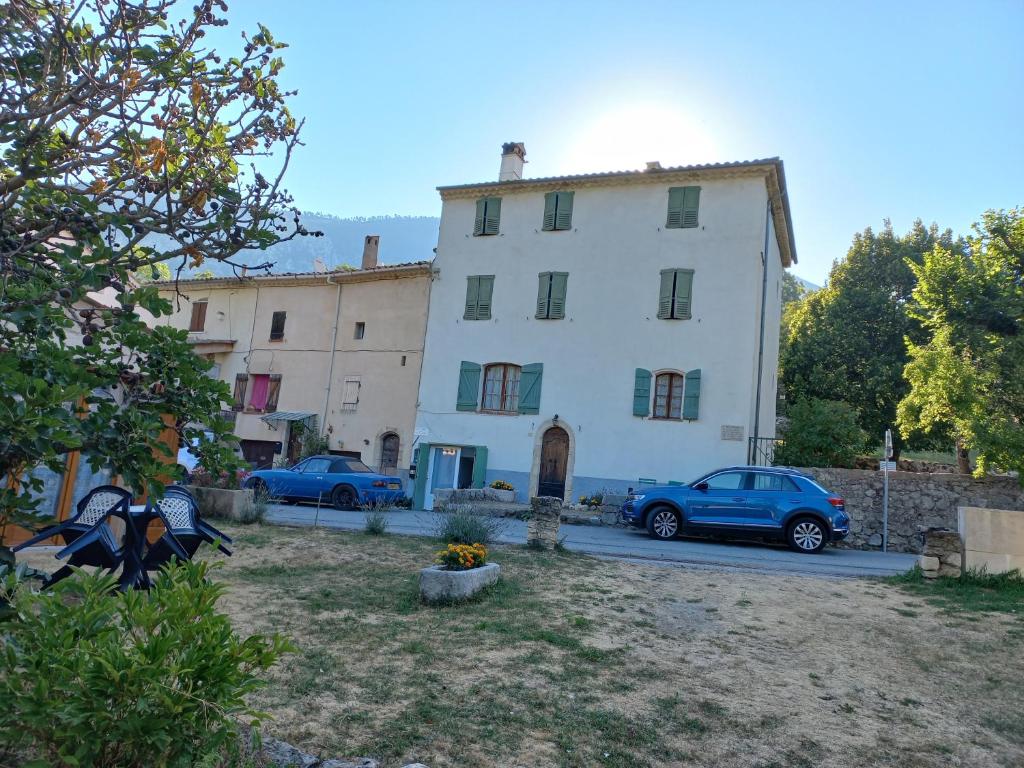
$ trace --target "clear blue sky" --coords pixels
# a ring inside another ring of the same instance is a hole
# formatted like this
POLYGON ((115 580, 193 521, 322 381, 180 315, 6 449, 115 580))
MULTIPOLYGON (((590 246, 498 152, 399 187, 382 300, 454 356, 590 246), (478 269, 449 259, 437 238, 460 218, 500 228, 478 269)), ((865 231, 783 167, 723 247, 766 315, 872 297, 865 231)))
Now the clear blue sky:
MULTIPOLYGON (((502 141, 525 141, 529 176, 636 168, 649 159, 668 164, 738 160, 779 155, 785 161, 800 261, 796 274, 821 284, 833 260, 845 254, 854 232, 890 219, 903 232, 917 216, 964 233, 984 209, 1024 205, 1024 0, 981 0, 973 2, 605 2, 358 2, 233 0, 226 36, 261 21, 288 44, 283 84, 300 90, 293 111, 306 119, 305 142, 289 171, 288 186, 301 207, 342 216, 395 214, 439 215, 436 186, 496 179, 502 141)), ((430 254, 389 254, 404 260, 430 254)), ((227 36, 215 39, 224 53, 227 36)))

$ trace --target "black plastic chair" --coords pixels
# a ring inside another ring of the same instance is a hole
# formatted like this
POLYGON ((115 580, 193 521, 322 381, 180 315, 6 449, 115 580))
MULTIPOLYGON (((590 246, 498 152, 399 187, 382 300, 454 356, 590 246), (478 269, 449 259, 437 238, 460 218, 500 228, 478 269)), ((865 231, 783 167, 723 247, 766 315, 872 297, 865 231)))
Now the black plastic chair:
POLYGON ((230 556, 232 552, 221 542, 232 543, 231 538, 200 519, 197 500, 186 490, 175 485, 166 489, 163 497, 147 505, 151 516, 160 518, 166 529, 164 535, 150 546, 143 560, 144 570, 157 570, 172 558, 191 559, 202 542, 217 543, 219 550, 230 556))
POLYGON ((13 548, 15 552, 52 536, 61 536, 67 546, 55 556, 60 559, 69 558, 67 563, 48 578, 44 585, 44 589, 70 575, 74 567, 93 566, 106 568, 113 572, 122 564, 124 557, 124 545, 117 542, 107 520, 111 516, 121 517, 130 526, 131 493, 115 486, 105 485, 91 490, 76 506, 76 514, 67 520, 45 529, 33 537, 13 548))

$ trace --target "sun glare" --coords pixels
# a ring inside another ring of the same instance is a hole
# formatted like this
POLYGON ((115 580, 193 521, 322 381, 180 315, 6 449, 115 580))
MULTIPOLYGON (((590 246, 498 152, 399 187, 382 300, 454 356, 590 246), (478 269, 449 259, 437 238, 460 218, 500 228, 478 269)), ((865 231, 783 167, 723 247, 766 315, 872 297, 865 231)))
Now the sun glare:
POLYGON ((600 114, 573 139, 565 154, 565 166, 561 172, 568 173, 643 169, 647 161, 659 161, 665 167, 671 166, 719 161, 717 145, 701 124, 698 116, 670 106, 645 103, 624 104, 600 114))

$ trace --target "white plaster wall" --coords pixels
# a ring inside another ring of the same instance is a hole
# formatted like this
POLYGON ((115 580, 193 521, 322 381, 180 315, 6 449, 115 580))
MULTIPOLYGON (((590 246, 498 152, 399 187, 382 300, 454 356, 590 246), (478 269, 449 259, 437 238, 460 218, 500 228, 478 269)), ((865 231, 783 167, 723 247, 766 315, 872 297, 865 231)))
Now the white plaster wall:
MULTIPOLYGON (((717 466, 745 461, 752 414, 766 191, 762 180, 737 180, 702 182, 699 228, 665 230, 668 184, 580 188, 575 193, 572 231, 542 233, 543 191, 503 194, 499 236, 473 237, 474 199, 451 200, 444 202, 435 267, 441 271, 432 288, 417 427, 428 432, 421 441, 489 446, 488 470, 529 472, 533 456, 535 427, 557 414, 574 429, 576 441, 574 476, 634 481, 641 476, 663 481, 688 479, 717 466), (461 361, 544 363, 543 388, 539 415, 506 416, 456 412, 455 405, 461 361), (632 416, 634 368, 702 370, 700 417, 696 422, 655 421, 632 416), (656 319, 661 268, 694 268, 692 320, 670 321, 656 319), (569 271, 565 320, 534 320, 538 272, 569 271), (467 275, 495 274, 492 320, 462 321, 467 275), (723 424, 744 426, 744 441, 721 441, 720 429, 723 424)), ((765 390, 764 399, 774 411, 774 387, 765 390)), ((766 353, 766 367, 774 372, 777 354, 766 353)), ((772 308, 766 323, 777 326, 778 311, 772 308)), ((778 292, 769 292, 770 301, 778 303, 778 292)))

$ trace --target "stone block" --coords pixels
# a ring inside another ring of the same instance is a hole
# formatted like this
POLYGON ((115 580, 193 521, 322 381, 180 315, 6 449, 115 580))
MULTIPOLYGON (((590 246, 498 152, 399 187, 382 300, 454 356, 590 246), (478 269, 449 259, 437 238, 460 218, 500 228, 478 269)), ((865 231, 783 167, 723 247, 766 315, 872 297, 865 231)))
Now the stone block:
POLYGON ((868 536, 868 545, 874 547, 879 547, 883 544, 883 539, 882 534, 876 533, 868 536))
POLYGON ((421 598, 428 603, 447 602, 455 602, 469 598, 482 589, 496 582, 500 574, 500 566, 494 563, 490 563, 483 566, 466 570, 448 570, 439 565, 431 566, 420 571, 419 585, 421 598))
POLYGON ((942 564, 958 568, 962 568, 962 557, 960 553, 948 553, 943 555, 941 559, 942 564))
POLYGON ((940 566, 940 560, 935 557, 924 555, 919 556, 919 565, 923 571, 937 571, 940 566))
POLYGON ((933 579, 939 576, 939 570, 926 570, 921 572, 924 578, 933 579))

